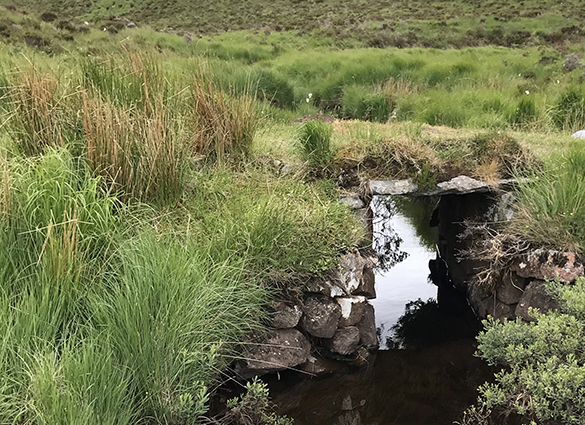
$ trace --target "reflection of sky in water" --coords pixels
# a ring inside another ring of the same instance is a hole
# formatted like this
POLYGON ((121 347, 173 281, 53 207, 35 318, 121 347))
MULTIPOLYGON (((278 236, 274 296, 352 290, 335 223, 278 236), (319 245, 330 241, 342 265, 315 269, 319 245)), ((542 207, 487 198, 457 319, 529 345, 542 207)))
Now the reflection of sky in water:
MULTIPOLYGON (((386 270, 377 270, 376 275, 376 284, 377 298, 370 301, 375 309, 376 325, 381 331, 381 342, 386 341, 387 337, 391 335, 391 328, 405 312, 405 305, 410 301, 420 299, 425 301, 431 298, 437 299, 437 287, 426 280, 429 274, 428 261, 436 257, 435 251, 423 245, 410 221, 396 209, 393 215, 389 220, 391 225, 380 215, 388 214, 383 205, 376 204, 377 199, 373 200, 372 206, 374 213, 374 237, 379 238, 382 234, 387 235, 393 233, 402 240, 399 244, 399 250, 408 253, 405 259, 386 270)), ((380 348, 384 348, 383 342, 380 348)))

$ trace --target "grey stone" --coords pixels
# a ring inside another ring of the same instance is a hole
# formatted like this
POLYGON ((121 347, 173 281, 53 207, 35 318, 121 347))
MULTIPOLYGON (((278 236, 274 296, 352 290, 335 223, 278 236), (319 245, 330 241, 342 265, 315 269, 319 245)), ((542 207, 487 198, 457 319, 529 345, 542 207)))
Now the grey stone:
MULTIPOLYGON (((282 370, 294 367, 305 362, 310 354, 310 344, 306 337, 296 329, 274 330, 265 342, 257 345, 247 354, 246 365, 252 372, 265 372, 282 370)), ((249 372, 244 374, 250 376, 249 372)))
POLYGON ((372 194, 377 195, 404 195, 416 193, 418 191, 418 187, 411 179, 404 180, 380 181, 370 181, 370 187, 372 194))
POLYGON ((426 192, 425 195, 436 195, 459 194, 466 194, 478 192, 484 192, 489 190, 487 183, 472 178, 464 175, 462 175, 445 182, 438 183, 436 189, 426 192))
POLYGON ((285 176, 289 174, 291 171, 291 166, 287 164, 286 164, 281 168, 280 173, 281 176, 285 176))
POLYGON ((514 214, 514 205, 515 197, 513 193, 507 192, 503 192, 498 198, 497 202, 489 208, 488 212, 485 214, 484 219, 489 222, 506 222, 511 220, 514 214))
POLYGON ((340 199, 340 203, 346 206, 351 209, 356 210, 357 210, 361 209, 365 207, 365 203, 362 200, 358 195, 349 195, 347 196, 341 196, 340 199))
POLYGON ((331 341, 331 350, 336 353, 343 355, 347 355, 351 354, 355 352, 358 346, 360 339, 360 333, 358 328, 353 326, 348 326, 350 327, 341 328, 336 331, 335 332, 331 341))
POLYGON ((585 139, 585 130, 580 130, 572 134, 572 138, 579 139, 585 139))
POLYGON ((336 299, 341 308, 341 317, 339 321, 339 327, 343 327, 352 326, 356 325, 362 318, 367 300, 364 296, 352 296, 350 297, 340 297, 336 299))
POLYGON ((313 278, 308 281, 305 286, 305 291, 311 293, 316 293, 324 295, 333 298, 335 297, 347 295, 345 291, 341 288, 340 283, 337 279, 333 279, 329 277, 320 277, 318 278, 313 278))
POLYGON ((321 295, 309 295, 304 303, 302 308, 304 314, 301 320, 302 327, 310 334, 316 337, 323 338, 332 338, 337 328, 339 320, 341 316, 341 308, 339 304, 331 298, 321 295))
POLYGON ((547 293, 545 282, 540 280, 533 280, 526 288, 522 297, 516 306, 515 315, 526 321, 533 321, 534 317, 529 314, 529 308, 531 307, 538 310, 541 313, 545 313, 550 310, 558 309, 559 307, 557 300, 547 293))
POLYGON ((360 335, 360 344, 367 348, 378 348, 378 342, 376 330, 375 314, 374 307, 369 303, 364 306, 364 312, 361 320, 357 323, 356 327, 358 328, 360 335))
POLYGON ((331 361, 318 357, 309 356, 306 362, 302 365, 300 369, 304 372, 313 375, 320 376, 330 374, 334 372, 339 369, 339 364, 335 362, 331 361))
POLYGON ((520 257, 516 262, 512 264, 511 270, 516 272, 520 277, 531 278, 541 280, 551 280, 558 279, 564 282, 572 282, 578 277, 584 275, 584 265, 578 262, 574 253, 538 249, 520 257))
POLYGON ((297 305, 289 306, 282 302, 273 305, 275 311, 272 318, 273 326, 278 329, 287 329, 296 327, 302 315, 302 309, 297 305))
POLYGON ((375 277, 373 272, 374 262, 368 258, 362 257, 359 252, 345 254, 340 260, 339 275, 340 287, 349 295, 363 295, 369 298, 375 298, 375 277))
POLYGON ((511 305, 506 304, 496 300, 495 306, 493 307, 493 311, 489 312, 491 316, 501 321, 509 320, 513 320, 515 317, 515 310, 516 306, 515 304, 511 305))
POLYGON ((526 279, 519 277, 515 272, 509 272, 503 277, 501 285, 495 291, 497 299, 502 302, 509 305, 518 303, 524 292, 526 285, 526 279))
POLYGON ((471 306, 476 313, 478 317, 482 318, 486 318, 488 313, 493 309, 494 303, 494 299, 492 293, 488 290, 482 286, 477 283, 472 281, 468 284, 467 289, 468 295, 468 299, 471 306))
POLYGON ((565 58, 564 62, 563 63, 563 67, 569 72, 571 72, 581 67, 582 66, 581 59, 575 54, 568 54, 565 58))

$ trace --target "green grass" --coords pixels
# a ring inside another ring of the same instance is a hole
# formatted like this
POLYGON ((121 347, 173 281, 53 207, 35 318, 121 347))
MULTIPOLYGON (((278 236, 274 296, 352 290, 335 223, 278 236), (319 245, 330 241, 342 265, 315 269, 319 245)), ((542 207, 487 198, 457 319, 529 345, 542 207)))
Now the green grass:
POLYGON ((568 249, 581 253, 585 248, 585 233, 582 225, 584 218, 585 187, 583 181, 583 172, 585 165, 585 152, 580 143, 574 142, 568 153, 555 155, 546 162, 543 171, 533 176, 531 182, 519 186, 518 212, 514 230, 533 239, 540 244, 558 249, 568 249))

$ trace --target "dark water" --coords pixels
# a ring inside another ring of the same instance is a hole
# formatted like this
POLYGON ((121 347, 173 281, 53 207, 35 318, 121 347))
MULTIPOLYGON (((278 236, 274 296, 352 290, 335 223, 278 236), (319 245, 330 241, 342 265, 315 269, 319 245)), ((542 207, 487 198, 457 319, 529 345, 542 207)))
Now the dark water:
POLYGON ((294 418, 296 424, 329 425, 374 425, 391 424, 418 425, 450 424, 460 419, 465 408, 474 403, 477 397, 476 388, 492 376, 492 372, 483 361, 475 357, 475 336, 481 327, 468 305, 465 296, 454 289, 446 276, 446 270, 441 260, 436 258, 435 249, 436 233, 428 224, 434 205, 433 200, 426 199, 423 203, 401 198, 389 199, 375 198, 372 205, 374 213, 374 248, 380 255, 380 264, 376 275, 378 299, 371 301, 375 308, 381 349, 370 358, 367 365, 359 369, 345 366, 327 377, 309 378, 290 371, 267 379, 278 413, 294 418))
POLYGON ((271 396, 278 407, 277 412, 294 418, 296 425, 418 425, 447 425, 460 418, 465 408, 474 403, 477 397, 476 387, 491 377, 491 371, 481 360, 473 356, 474 349, 473 340, 459 340, 420 350, 395 350, 379 351, 368 367, 355 371, 344 369, 331 376, 319 378, 304 378, 292 371, 280 375, 280 380, 273 376, 269 381, 271 396))

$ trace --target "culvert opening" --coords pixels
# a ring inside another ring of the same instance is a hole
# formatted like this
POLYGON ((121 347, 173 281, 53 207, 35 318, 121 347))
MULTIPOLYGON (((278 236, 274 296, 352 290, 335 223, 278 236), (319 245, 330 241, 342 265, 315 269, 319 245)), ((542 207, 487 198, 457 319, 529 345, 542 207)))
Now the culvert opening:
POLYGON ((446 276, 447 271, 436 252, 437 230, 428 225, 437 202, 435 199, 383 198, 375 197, 371 205, 373 212, 373 246, 380 256, 376 274, 377 298, 369 301, 374 305, 381 343, 379 352, 374 352, 362 368, 342 367, 329 375, 310 378, 291 371, 267 378, 278 413, 294 418, 296 424, 327 425, 363 424, 426 425, 442 425, 461 420, 464 410, 476 401, 478 386, 491 378, 493 371, 480 359, 474 356, 476 342, 474 338, 480 326, 463 293, 456 290, 446 276))
POLYGON ((380 260, 376 269, 376 299, 371 300, 375 310, 377 331, 381 349, 418 349, 456 340, 474 338, 481 328, 481 323, 475 316, 467 301, 465 293, 456 289, 449 278, 447 269, 437 247, 439 237, 436 225, 439 219, 434 211, 439 201, 436 197, 375 196, 370 204, 373 214, 373 248, 380 260))

